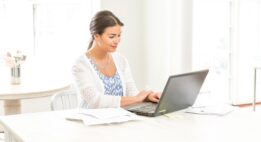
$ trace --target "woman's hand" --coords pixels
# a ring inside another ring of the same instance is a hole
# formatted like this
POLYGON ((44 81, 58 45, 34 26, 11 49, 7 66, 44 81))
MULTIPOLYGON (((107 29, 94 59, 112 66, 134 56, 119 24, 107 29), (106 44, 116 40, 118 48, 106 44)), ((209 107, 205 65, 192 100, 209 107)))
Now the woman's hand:
POLYGON ((147 96, 146 101, 149 101, 157 103, 159 102, 161 95, 161 93, 157 92, 152 92, 147 96))
POLYGON ((139 103, 145 101, 145 100, 148 96, 150 94, 154 92, 151 91, 140 91, 138 95, 137 93, 137 95, 133 97, 134 96, 123 96, 121 97, 121 101, 120 103, 122 107, 137 103, 139 103))
POLYGON ((146 100, 145 99, 149 96, 148 95, 154 92, 150 91, 140 91, 138 95, 137 94, 136 98, 138 102, 142 102, 146 100))

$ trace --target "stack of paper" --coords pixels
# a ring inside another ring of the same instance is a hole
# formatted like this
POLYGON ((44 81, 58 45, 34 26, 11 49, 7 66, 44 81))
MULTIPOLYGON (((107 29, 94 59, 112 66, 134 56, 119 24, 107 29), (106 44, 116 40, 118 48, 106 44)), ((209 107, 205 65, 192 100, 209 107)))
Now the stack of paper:
POLYGON ((66 119, 71 120, 82 120, 85 125, 93 125, 104 124, 115 123, 119 123, 128 121, 133 120, 138 120, 142 119, 138 116, 132 113, 121 108, 103 108, 99 109, 82 109, 76 112, 70 114, 66 116, 66 119))
POLYGON ((238 108, 236 107, 235 107, 228 105, 219 105, 215 106, 207 106, 191 107, 189 108, 184 112, 197 114, 208 115, 215 115, 222 116, 227 114, 235 110, 236 109, 238 108))

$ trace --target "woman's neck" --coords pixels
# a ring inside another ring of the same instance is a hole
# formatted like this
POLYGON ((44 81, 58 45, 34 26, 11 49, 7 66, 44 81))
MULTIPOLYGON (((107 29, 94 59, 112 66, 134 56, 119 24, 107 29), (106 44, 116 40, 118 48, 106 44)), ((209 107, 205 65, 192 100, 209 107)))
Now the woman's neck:
POLYGON ((92 60, 92 61, 101 72, 102 72, 108 69, 111 65, 111 58, 108 52, 103 51, 99 48, 101 47, 94 47, 87 51, 86 56, 92 60))
POLYGON ((87 55, 88 54, 91 56, 95 57, 97 59, 103 59, 108 57, 109 55, 108 56, 109 53, 102 50, 98 48, 101 48, 99 47, 95 47, 91 48, 91 49, 87 51, 87 55))

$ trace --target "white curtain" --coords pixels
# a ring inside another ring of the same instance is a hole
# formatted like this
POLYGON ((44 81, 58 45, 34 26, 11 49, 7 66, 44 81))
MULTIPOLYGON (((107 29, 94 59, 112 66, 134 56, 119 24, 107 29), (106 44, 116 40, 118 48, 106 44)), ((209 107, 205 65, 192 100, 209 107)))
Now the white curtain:
MULTIPOLYGON (((261 67, 261 49, 260 44, 261 36, 261 4, 260 0, 233 0, 232 3, 232 29, 232 48, 233 56, 232 60, 233 64, 232 69, 233 76, 232 77, 232 85, 231 89, 232 101, 235 104, 239 104, 252 103, 253 99, 254 91, 254 68, 261 67)), ((260 81, 261 77, 260 70, 259 70, 257 78, 258 83, 256 87, 257 87, 257 101, 261 101, 261 95, 260 90, 261 86, 260 81)))
MULTIPOLYGON (((258 0, 196 0, 193 4, 194 8, 193 13, 193 68, 195 69, 203 67, 207 67, 211 69, 210 75, 206 83, 209 84, 208 89, 208 101, 213 102, 228 102, 236 105, 241 104, 252 103, 254 91, 254 67, 261 67, 261 53, 260 42, 261 26, 260 22, 261 18, 261 2, 258 0)), ((258 81, 257 88, 257 101, 261 101, 260 87, 260 73, 259 71, 257 81, 258 81)))
POLYGON ((201 99, 202 103, 209 105, 217 103, 230 103, 229 89, 230 85, 230 70, 231 66, 230 35, 230 1, 226 0, 196 0, 193 4, 193 30, 192 59, 193 69, 196 70, 204 68, 208 68, 210 70, 203 87, 202 92, 201 99))

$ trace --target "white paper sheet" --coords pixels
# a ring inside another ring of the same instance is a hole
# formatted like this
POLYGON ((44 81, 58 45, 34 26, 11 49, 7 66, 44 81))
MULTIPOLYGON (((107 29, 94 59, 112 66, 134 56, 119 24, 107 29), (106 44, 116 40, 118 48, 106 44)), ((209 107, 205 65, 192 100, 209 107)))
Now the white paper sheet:
POLYGON ((215 115, 222 116, 227 114, 237 109, 237 107, 235 107, 228 105, 219 105, 215 106, 208 106, 192 107, 189 108, 184 112, 197 114, 208 115, 215 115))
POLYGON ((66 116, 66 119, 71 120, 81 120, 86 125, 94 125, 105 124, 116 123, 120 123, 133 120, 141 120, 141 117, 137 116, 137 115, 125 110, 121 108, 103 108, 99 109, 82 109, 76 112, 71 113, 66 116))

